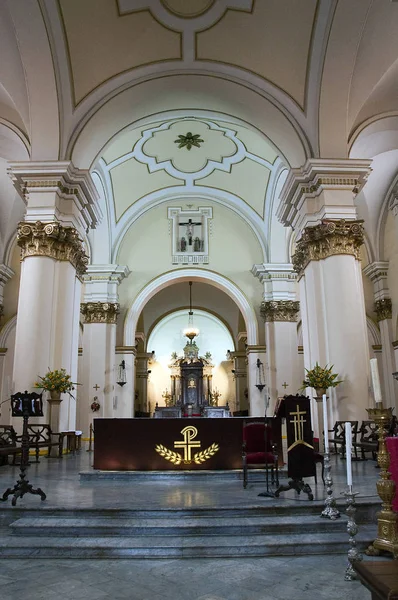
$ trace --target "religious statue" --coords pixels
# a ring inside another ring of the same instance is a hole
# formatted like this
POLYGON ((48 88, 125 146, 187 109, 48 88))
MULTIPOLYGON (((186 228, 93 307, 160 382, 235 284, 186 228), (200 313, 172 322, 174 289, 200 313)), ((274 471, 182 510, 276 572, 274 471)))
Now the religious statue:
POLYGON ((193 248, 194 252, 199 252, 201 247, 201 245, 199 237, 195 237, 194 240, 193 248))
POLYGON ((185 252, 186 250, 186 241, 185 237, 182 237, 181 239, 180 246, 180 250, 181 252, 185 252))

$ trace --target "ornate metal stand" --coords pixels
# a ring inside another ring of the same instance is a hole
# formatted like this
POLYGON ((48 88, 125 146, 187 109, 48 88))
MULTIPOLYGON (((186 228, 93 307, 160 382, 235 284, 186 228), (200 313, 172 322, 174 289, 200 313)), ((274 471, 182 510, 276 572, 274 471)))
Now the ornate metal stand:
POLYGON ((287 485, 280 485, 275 492, 275 497, 279 497, 280 492, 287 491, 293 488, 298 494, 302 491, 308 495, 308 499, 312 501, 314 497, 310 486, 301 479, 289 479, 287 485))
POLYGON ((378 444, 377 461, 380 468, 380 477, 376 485, 378 494, 382 501, 382 510, 377 514, 378 526, 378 533, 376 539, 366 552, 367 555, 379 555, 382 550, 393 553, 394 558, 398 559, 398 515, 392 510, 392 504, 395 494, 396 485, 394 481, 390 479, 391 476, 388 470, 390 460, 385 441, 389 425, 393 417, 392 412, 392 408, 383 408, 382 403, 378 403, 375 408, 367 410, 370 419, 374 420, 377 426, 378 444))
MULTIPOLYGON (((21 445, 22 451, 21 456, 20 477, 13 488, 8 488, 0 499, 2 501, 6 501, 10 495, 13 495, 12 502, 12 506, 16 506, 16 502, 18 498, 22 498, 27 493, 40 495, 42 501, 46 499, 46 494, 40 488, 34 489, 26 478, 26 470, 29 464, 29 445, 28 424, 29 416, 33 413, 35 417, 40 415, 39 411, 33 409, 33 402, 40 398, 41 403, 41 395, 33 393, 29 395, 26 391, 25 394, 15 394, 12 398, 12 402, 13 416, 23 416, 23 431, 21 441, 21 445)), ((43 414, 41 410, 41 416, 43 414)))
POLYGON ((324 467, 326 475, 325 479, 327 495, 325 499, 325 507, 321 514, 321 517, 330 518, 328 519, 335 520, 340 517, 340 513, 337 508, 335 499, 333 493, 333 482, 331 474, 330 455, 328 451, 324 456, 324 467))
POLYGON ((87 452, 92 452, 93 434, 93 427, 92 423, 90 423, 89 432, 89 446, 87 452))
POLYGON ((353 567, 353 563, 360 561, 364 558, 357 548, 356 545, 355 537, 358 532, 358 527, 355 520, 355 514, 356 510, 355 501, 355 497, 358 493, 352 493, 352 486, 349 486, 347 491, 341 493, 347 498, 347 507, 346 512, 348 516, 347 530, 349 537, 348 564, 345 573, 344 579, 347 581, 351 581, 357 579, 356 573, 353 567))

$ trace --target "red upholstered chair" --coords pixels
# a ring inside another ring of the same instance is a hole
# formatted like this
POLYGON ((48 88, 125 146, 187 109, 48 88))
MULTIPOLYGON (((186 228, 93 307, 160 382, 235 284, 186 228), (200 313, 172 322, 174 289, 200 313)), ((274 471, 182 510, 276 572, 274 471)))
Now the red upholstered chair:
POLYGON ((248 469, 264 469, 268 478, 268 468, 271 472, 271 479, 272 483, 279 484, 278 479, 278 457, 275 451, 272 438, 272 428, 260 422, 254 422, 252 423, 244 423, 243 428, 243 446, 242 450, 243 470, 243 487, 246 488, 248 481, 248 469))

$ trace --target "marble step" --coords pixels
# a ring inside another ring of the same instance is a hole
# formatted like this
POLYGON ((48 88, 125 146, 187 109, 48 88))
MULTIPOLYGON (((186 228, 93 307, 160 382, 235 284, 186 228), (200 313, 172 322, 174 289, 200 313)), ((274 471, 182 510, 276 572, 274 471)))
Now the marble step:
POLYGON ((346 531, 347 516, 342 515, 340 519, 334 522, 322 518, 318 515, 285 516, 280 517, 276 516, 264 517, 223 517, 225 516, 183 518, 179 520, 164 518, 151 518, 147 519, 114 517, 65 518, 55 517, 21 518, 11 523, 10 527, 13 533, 20 535, 41 536, 51 535, 62 536, 69 535, 94 537, 108 535, 131 536, 164 536, 227 535, 231 536, 265 534, 276 532, 280 535, 290 533, 311 533, 346 531))
MULTIPOLYGON (((91 538, 85 537, 29 537, 9 536, 0 538, 0 558, 55 558, 136 558, 162 558, 249 557, 305 555, 336 553, 346 553, 348 549, 348 536, 345 531, 335 533, 316 533, 277 535, 227 536, 132 536, 128 537, 112 536, 91 538)), ((375 526, 363 526, 356 537, 357 544, 360 550, 364 550, 373 540, 375 533, 375 526)))
MULTIPOLYGON (((304 500, 299 504, 280 498, 279 501, 275 499, 263 498, 265 500, 250 506, 244 506, 232 507, 228 506, 187 508, 186 509, 165 507, 158 507, 154 509, 98 508, 62 508, 49 506, 44 502, 28 507, 13 507, 9 504, 2 504, 0 518, 7 520, 29 517, 38 517, 82 518, 103 517, 149 519, 156 518, 165 518, 179 520, 185 519, 190 520, 197 517, 216 517, 220 515, 230 518, 235 517, 248 517, 307 516, 318 517, 324 508, 324 501, 317 501, 309 502, 304 500)), ((356 522, 361 523, 375 523, 375 516, 380 507, 380 500, 377 496, 373 499, 358 499, 356 503, 356 522)), ((337 501, 338 509, 343 513, 345 509, 345 502, 337 501)))

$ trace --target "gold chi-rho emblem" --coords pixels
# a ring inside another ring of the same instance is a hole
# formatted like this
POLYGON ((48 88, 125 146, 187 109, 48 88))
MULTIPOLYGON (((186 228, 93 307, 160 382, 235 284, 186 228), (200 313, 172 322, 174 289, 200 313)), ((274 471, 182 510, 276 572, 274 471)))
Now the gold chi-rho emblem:
POLYGON ((193 426, 188 426, 180 431, 184 439, 180 440, 174 441, 174 448, 183 450, 183 456, 178 452, 171 450, 160 444, 154 447, 155 449, 161 456, 175 465, 196 463, 197 464, 201 464, 213 456, 219 449, 219 444, 214 443, 205 450, 193 453, 193 450, 201 448, 201 442, 196 439, 198 432, 197 428, 193 426))

